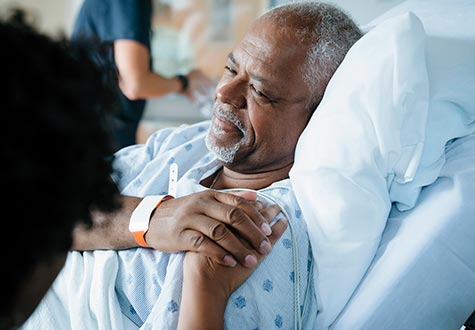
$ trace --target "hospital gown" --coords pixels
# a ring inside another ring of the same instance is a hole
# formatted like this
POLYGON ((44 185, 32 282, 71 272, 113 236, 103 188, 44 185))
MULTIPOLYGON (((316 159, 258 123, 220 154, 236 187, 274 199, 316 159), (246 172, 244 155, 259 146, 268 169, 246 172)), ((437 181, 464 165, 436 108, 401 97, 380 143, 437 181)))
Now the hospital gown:
MULTIPOLYGON (((183 253, 165 253, 144 247, 117 251, 108 250, 84 252, 70 252, 65 266, 38 309, 22 328, 28 329, 176 329, 181 300, 183 253)), ((230 296, 225 313, 225 329, 295 329, 296 321, 300 317, 304 329, 313 329, 316 321, 317 305, 313 282, 313 261, 304 219, 296 201, 289 179, 285 179, 259 191, 259 198, 272 203, 276 202, 284 209, 283 213, 289 218, 289 226, 270 253, 248 279, 230 296)), ((145 144, 133 146, 120 150, 116 155, 115 167, 116 173, 114 178, 123 194, 141 197, 152 194, 167 194, 169 168, 172 163, 178 164, 178 178, 177 197, 208 189, 200 185, 200 181, 215 172, 221 166, 215 155, 205 147, 205 138, 210 122, 205 121, 197 124, 164 129, 153 134, 145 144)))

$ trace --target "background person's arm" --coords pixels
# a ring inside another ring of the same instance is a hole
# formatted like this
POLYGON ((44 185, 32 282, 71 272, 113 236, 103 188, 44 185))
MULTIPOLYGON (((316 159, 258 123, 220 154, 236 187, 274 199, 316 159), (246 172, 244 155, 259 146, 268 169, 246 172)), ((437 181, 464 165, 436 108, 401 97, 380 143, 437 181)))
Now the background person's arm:
POLYGON ((119 74, 119 86, 126 97, 132 100, 153 98, 162 96, 171 93, 182 93, 192 100, 194 93, 204 93, 210 88, 214 88, 215 82, 199 70, 193 70, 187 76, 189 81, 187 90, 183 92, 181 82, 176 77, 166 78, 152 71, 150 67, 150 53, 146 46, 138 41, 122 39, 114 41, 114 53, 115 61, 119 74))

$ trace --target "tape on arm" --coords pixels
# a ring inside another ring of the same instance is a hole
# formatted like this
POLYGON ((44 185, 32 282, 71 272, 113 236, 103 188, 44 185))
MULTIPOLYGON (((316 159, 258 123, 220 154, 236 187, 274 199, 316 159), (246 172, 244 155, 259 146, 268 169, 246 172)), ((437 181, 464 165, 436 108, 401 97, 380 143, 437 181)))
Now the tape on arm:
POLYGON ((145 235, 149 228, 151 217, 152 212, 159 206, 161 202, 173 198, 173 196, 169 195, 150 195, 143 198, 143 199, 134 210, 131 216, 129 224, 129 230, 133 235, 136 241, 140 246, 145 247, 150 247, 145 240, 145 235))

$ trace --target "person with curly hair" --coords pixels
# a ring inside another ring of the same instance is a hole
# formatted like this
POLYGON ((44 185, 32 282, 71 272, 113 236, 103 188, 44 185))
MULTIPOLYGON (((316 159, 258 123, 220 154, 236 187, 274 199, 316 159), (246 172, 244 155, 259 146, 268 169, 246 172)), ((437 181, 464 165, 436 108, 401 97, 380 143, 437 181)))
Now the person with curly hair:
POLYGON ((110 117, 113 128, 112 132, 115 139, 115 150, 135 144, 138 126, 144 112, 147 99, 160 97, 174 93, 186 96, 190 101, 194 101, 197 95, 202 95, 209 89, 215 87, 215 82, 199 68, 195 68, 186 74, 181 74, 171 77, 164 76, 152 70, 151 46, 152 20, 156 0, 103 0, 99 1, 91 0, 84 0, 74 22, 71 39, 94 43, 100 43, 107 51, 102 53, 100 60, 108 62, 115 67, 118 74, 118 83, 121 91, 120 96, 120 112, 110 117))
POLYGON ((104 121, 105 110, 116 108, 117 94, 113 85, 109 83, 102 69, 92 62, 90 50, 60 38, 56 40, 41 33, 25 20, 25 12, 18 10, 0 20, 0 37, 3 46, 0 55, 0 61, 2 76, 6 83, 2 89, 1 105, 4 127, 1 140, 4 196, 2 200, 3 210, 11 215, 4 218, 2 229, 12 240, 2 239, 0 245, 3 285, 0 292, 0 329, 13 329, 23 323, 34 310, 62 268, 73 241, 73 229, 77 224, 90 225, 93 211, 111 212, 119 207, 118 190, 111 178, 113 157, 109 157, 112 149, 109 132, 104 121))

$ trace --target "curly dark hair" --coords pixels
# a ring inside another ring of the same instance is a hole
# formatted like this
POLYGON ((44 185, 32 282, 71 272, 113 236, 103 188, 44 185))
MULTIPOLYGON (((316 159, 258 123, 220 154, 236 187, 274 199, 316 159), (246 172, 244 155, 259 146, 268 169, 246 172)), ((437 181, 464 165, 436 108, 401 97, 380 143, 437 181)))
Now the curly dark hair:
POLYGON ((2 230, 6 234, 1 240, 2 275, 6 284, 2 288, 1 310, 5 312, 23 278, 40 262, 69 250, 72 242, 72 230, 79 221, 91 225, 91 211, 96 210, 110 212, 119 206, 117 188, 111 178, 113 157, 110 133, 107 127, 106 113, 118 108, 118 95, 115 82, 110 82, 107 78, 115 75, 107 75, 92 59, 91 50, 70 42, 63 37, 54 38, 40 33, 33 25, 26 22, 24 13, 17 11, 7 18, 0 19, 0 38, 2 45, 0 56, 2 78, 6 83, 2 89, 0 101, 4 126, 1 132, 1 150, 4 167, 4 189, 2 230))

